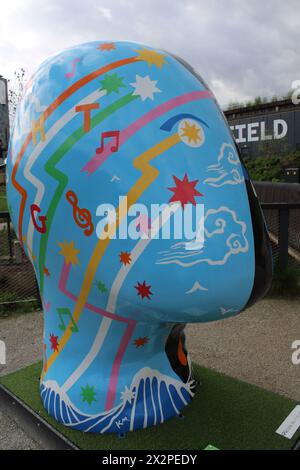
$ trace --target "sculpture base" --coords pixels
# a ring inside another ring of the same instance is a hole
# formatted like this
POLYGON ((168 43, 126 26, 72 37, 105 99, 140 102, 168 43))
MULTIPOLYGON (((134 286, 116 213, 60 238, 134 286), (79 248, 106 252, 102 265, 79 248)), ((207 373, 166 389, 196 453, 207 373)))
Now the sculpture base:
POLYGON ((99 435, 91 433, 83 433, 68 428, 58 423, 47 414, 40 400, 39 379, 41 368, 41 362, 0 378, 0 382, 22 400, 42 418, 81 449, 110 450, 135 450, 139 449, 160 450, 171 450, 205 449, 209 444, 219 449, 234 449, 238 450, 255 449, 292 449, 300 437, 300 431, 290 440, 278 435, 275 431, 296 405, 296 402, 249 384, 228 377, 211 370, 196 365, 193 369, 195 378, 201 382, 201 386, 196 390, 195 397, 183 411, 184 419, 173 418, 162 425, 139 431, 127 433, 124 439, 120 439, 117 435, 109 434, 99 435))

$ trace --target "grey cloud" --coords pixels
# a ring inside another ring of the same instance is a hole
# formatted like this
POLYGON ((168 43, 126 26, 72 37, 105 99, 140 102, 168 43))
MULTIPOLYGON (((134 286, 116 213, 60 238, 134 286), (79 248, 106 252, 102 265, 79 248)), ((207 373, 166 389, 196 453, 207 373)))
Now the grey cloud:
POLYGON ((230 99, 246 99, 259 95, 270 96, 287 92, 293 80, 300 79, 298 71, 300 59, 299 44, 299 15, 298 0, 253 0, 247 2, 238 0, 129 0, 60 0, 50 0, 46 3, 35 0, 27 0, 25 9, 24 2, 11 14, 4 14, 5 28, 0 30, 0 42, 1 74, 11 75, 16 66, 23 66, 32 71, 44 58, 60 49, 91 40, 133 40, 165 49, 180 56, 192 64, 212 88, 223 105, 230 99))

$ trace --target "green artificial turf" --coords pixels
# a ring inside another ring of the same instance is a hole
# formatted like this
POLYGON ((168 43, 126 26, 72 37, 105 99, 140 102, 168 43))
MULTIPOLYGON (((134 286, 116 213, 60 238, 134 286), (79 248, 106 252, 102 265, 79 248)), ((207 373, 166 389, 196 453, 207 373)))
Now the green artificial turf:
POLYGON ((39 392, 39 375, 41 368, 41 362, 0 378, 0 382, 80 448, 85 449, 121 450, 129 449, 172 450, 204 449, 209 445, 221 449, 290 449, 300 436, 299 432, 290 440, 276 434, 275 431, 297 403, 291 400, 252 385, 234 379, 209 369, 194 364, 194 375, 201 383, 196 392, 195 399, 184 409, 184 418, 175 418, 161 425, 143 430, 129 433, 123 438, 110 434, 105 435, 87 434, 69 429, 57 423, 47 415, 41 403, 39 392))

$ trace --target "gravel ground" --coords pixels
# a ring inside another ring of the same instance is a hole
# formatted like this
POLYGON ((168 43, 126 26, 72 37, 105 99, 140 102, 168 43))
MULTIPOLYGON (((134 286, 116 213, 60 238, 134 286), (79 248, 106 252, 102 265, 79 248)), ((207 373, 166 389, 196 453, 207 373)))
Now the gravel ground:
POLYGON ((293 342, 300 339, 300 300, 268 299, 259 302, 242 314, 235 317, 213 323, 189 325, 186 330, 188 349, 193 360, 203 365, 282 395, 300 401, 300 365, 293 365, 291 359, 293 351, 291 347, 293 342))
MULTIPOLYGON (((36 313, 16 314, 6 318, 0 317, 0 340, 5 341, 6 347, 6 366, 0 365, 0 376, 9 373, 39 360, 41 356, 41 343, 43 323, 41 311, 36 313)), ((7 416, 0 412, 0 450, 34 450, 41 449, 40 445, 29 437, 21 428, 20 426, 7 416)))
MULTIPOLYGON (((186 330, 188 349, 193 360, 203 365, 294 399, 300 401, 300 365, 293 365, 291 359, 292 351, 291 346, 294 340, 300 340, 300 300, 267 299, 260 302, 239 316, 214 323, 189 325, 186 330)), ((0 366, 0 375, 8 373, 37 361, 41 358, 42 314, 38 312, 21 315, 16 314, 6 318, 0 318, 0 339, 6 341, 7 353, 7 366, 0 366)), ((0 449, 36 449, 40 446, 33 441, 12 421, 0 413, 0 449)))
POLYGON ((42 449, 38 443, 33 440, 12 420, 2 413, 0 411, 0 450, 38 450, 42 449))

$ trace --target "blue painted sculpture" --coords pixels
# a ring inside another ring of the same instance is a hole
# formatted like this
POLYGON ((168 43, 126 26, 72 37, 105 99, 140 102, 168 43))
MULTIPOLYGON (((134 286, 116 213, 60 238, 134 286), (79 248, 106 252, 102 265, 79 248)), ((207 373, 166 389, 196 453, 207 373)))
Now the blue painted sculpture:
POLYGON ((182 60, 166 52, 128 42, 83 44, 62 52, 44 62, 29 83, 19 107, 9 150, 7 192, 13 224, 20 240, 35 269, 44 308, 44 358, 41 379, 41 397, 48 414, 69 427, 88 432, 125 432, 158 424, 180 413, 193 397, 194 389, 190 360, 185 347, 184 328, 186 322, 208 322, 236 315, 263 295, 270 282, 272 268, 269 243, 261 211, 252 186, 226 122, 211 92, 193 69, 182 60))

